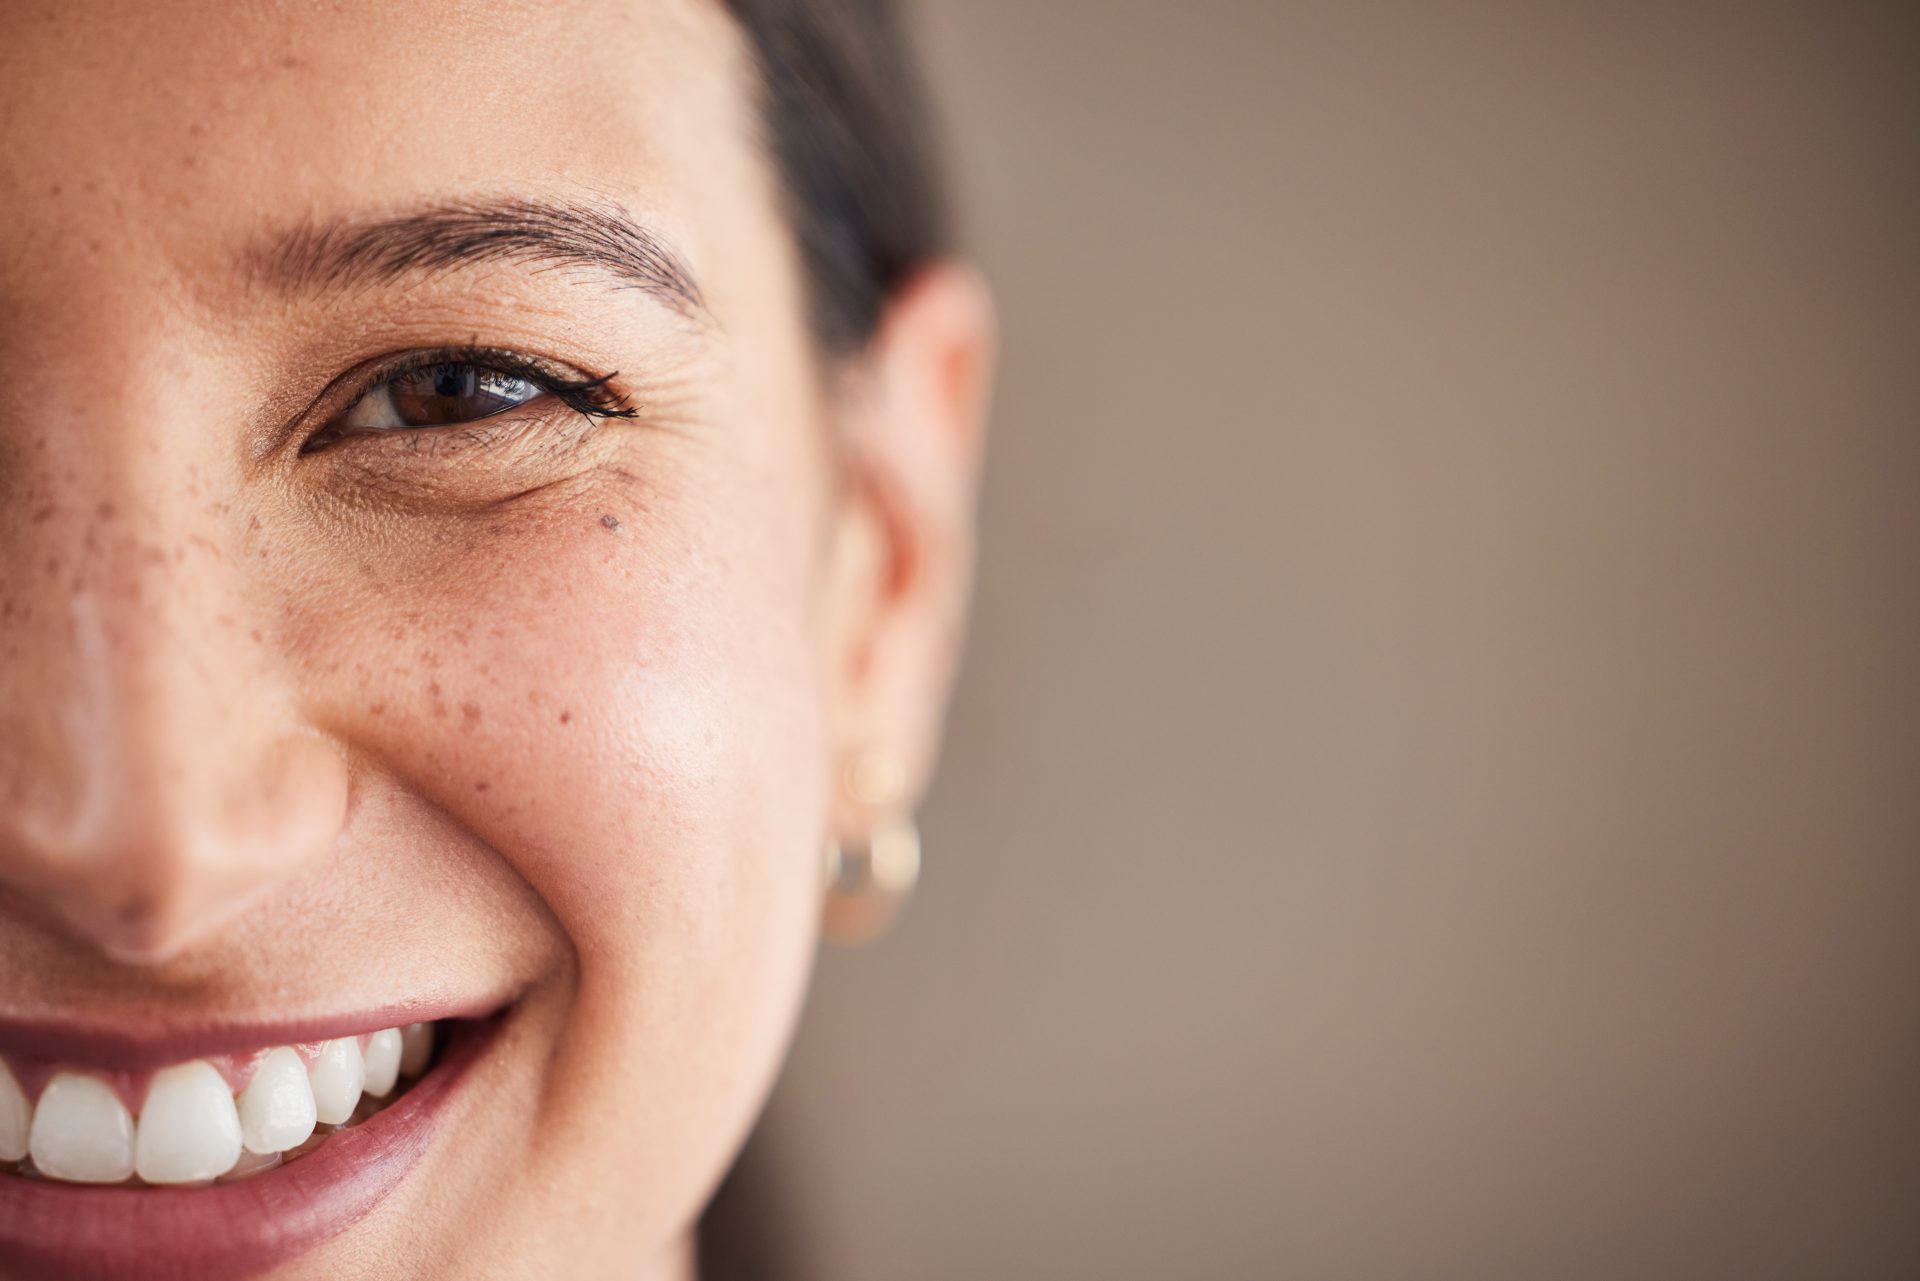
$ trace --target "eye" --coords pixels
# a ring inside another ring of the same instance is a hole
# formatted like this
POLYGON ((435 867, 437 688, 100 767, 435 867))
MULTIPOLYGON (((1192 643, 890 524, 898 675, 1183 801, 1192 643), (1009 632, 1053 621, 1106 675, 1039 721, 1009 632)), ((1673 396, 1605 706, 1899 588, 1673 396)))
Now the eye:
POLYGON ((455 425, 476 421, 530 402, 544 394, 544 389, 525 376, 468 362, 440 362, 402 371, 368 390, 333 424, 339 435, 455 425))
POLYGON ((624 397, 608 385, 618 372, 583 379, 512 352, 479 349, 449 350, 409 355, 369 375, 357 397, 302 446, 305 454, 350 437, 392 435, 472 424, 550 398, 588 418, 631 418, 637 413, 624 397))

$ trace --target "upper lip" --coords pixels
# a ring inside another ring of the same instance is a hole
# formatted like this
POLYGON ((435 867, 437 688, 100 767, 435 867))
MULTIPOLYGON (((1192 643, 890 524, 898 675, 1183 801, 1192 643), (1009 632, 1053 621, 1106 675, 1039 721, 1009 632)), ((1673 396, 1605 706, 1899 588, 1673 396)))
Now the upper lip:
POLYGON ((487 1017, 509 1003, 501 998, 442 998, 403 1000, 382 1006, 290 1020, 241 1021, 189 1016, 159 1020, 148 1014, 137 1020, 94 1021, 56 1018, 18 1019, 0 1017, 0 1054, 87 1066, 109 1072, 145 1072, 195 1058, 242 1054, 273 1046, 326 1040, 441 1019, 487 1017))

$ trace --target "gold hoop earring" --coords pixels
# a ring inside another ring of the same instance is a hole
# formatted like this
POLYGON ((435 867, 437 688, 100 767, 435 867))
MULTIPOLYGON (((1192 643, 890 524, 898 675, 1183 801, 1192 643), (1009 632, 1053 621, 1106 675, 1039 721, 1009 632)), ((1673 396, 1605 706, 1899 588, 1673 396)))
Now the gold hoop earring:
POLYGON ((921 841, 912 817, 894 809, 904 789, 886 761, 870 754, 856 760, 847 775, 846 794, 861 808, 880 812, 861 843, 846 843, 829 836, 825 848, 825 893, 823 907, 823 937, 838 946, 859 946, 887 933, 918 881, 921 867, 921 841))

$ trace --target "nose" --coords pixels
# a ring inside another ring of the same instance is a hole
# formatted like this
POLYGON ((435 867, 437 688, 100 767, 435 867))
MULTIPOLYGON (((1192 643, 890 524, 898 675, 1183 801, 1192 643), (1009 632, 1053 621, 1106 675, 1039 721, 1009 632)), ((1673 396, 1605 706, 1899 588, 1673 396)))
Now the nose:
POLYGON ((245 571, 245 519, 232 502, 209 500, 205 480, 176 477, 184 468, 148 458, 144 467, 71 465, 15 492, 0 559, 0 882, 35 901, 101 953, 127 963, 158 963, 199 942, 332 847, 344 817, 348 782, 339 746, 300 722, 289 682, 276 674, 268 641, 272 619, 245 571))

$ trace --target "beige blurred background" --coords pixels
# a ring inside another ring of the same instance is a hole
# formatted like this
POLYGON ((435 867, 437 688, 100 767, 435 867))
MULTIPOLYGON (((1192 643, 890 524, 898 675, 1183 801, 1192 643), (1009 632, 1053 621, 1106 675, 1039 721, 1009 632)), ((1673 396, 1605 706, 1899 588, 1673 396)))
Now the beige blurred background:
POLYGON ((778 1172, 792 1275, 854 1281, 966 1278, 1908 1278, 1920 1276, 1920 47, 1914 5, 1289 3, 1282 0, 927 0, 916 22, 944 113, 968 240, 995 278, 1006 324, 976 623, 942 779, 924 811, 927 879, 901 932, 874 951, 829 955, 759 1150, 778 1172))

